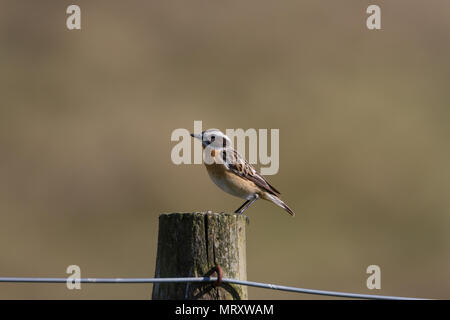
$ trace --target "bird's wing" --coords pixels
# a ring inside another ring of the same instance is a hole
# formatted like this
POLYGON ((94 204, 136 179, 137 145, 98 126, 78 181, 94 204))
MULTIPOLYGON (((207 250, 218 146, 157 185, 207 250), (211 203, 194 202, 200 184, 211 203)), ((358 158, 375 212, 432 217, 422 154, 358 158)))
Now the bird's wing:
POLYGON ((222 159, 226 167, 233 173, 256 184, 257 186, 270 193, 276 195, 281 193, 268 182, 264 177, 255 170, 253 166, 246 161, 236 150, 230 148, 226 148, 221 151, 222 159))

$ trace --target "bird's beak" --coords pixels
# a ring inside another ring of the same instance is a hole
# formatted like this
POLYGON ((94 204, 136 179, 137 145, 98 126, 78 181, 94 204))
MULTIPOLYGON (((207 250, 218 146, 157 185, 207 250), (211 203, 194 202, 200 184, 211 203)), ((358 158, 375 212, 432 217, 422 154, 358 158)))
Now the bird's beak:
POLYGON ((194 138, 198 138, 196 139, 202 140, 202 138, 201 134, 190 133, 192 134, 189 134, 194 138))

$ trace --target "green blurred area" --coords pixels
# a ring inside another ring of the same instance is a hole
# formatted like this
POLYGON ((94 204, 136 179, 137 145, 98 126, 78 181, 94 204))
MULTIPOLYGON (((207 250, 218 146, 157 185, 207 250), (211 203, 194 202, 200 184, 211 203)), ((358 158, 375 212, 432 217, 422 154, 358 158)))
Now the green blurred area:
MULTIPOLYGON (((171 132, 177 128, 193 129, 193 120, 202 120, 205 128, 280 128, 280 171, 267 179, 282 192, 282 197, 297 214, 294 219, 270 203, 259 201, 246 212, 252 220, 247 232, 248 280, 319 289, 448 299, 450 291, 450 167, 450 89, 450 1, 377 1, 382 11, 382 31, 369 31, 365 25, 367 1, 281 1, 76 1, 82 12, 82 31, 68 31, 65 24, 68 1, 26 1, 0 0, 0 276, 64 276, 68 264, 80 265, 83 277, 150 277, 154 275, 158 213, 205 210, 232 211, 243 202, 214 187, 202 165, 174 165, 171 161, 171 132), (381 266, 382 290, 371 291, 366 288, 366 267, 372 264, 381 266)), ((64 285, 0 284, 1 299, 149 299, 152 285, 82 285, 82 290, 67 290, 64 285)), ((316 297, 251 288, 248 295, 255 299, 295 299, 316 297)))

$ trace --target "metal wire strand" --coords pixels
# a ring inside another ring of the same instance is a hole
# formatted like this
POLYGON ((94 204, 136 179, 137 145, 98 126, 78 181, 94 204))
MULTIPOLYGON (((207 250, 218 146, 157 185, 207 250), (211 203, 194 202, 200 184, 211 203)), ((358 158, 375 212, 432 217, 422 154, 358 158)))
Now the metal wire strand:
MULTIPOLYGON (((79 279, 69 278, 52 278, 30 277, 0 277, 0 283, 72 283, 77 282, 81 283, 114 284, 126 284, 149 283, 178 283, 211 282, 216 282, 218 277, 195 277, 173 278, 83 278, 79 279)), ((226 283, 242 285, 275 290, 293 292, 307 294, 339 297, 344 298, 368 299, 383 300, 426 300, 421 298, 417 298, 393 296, 363 294, 343 292, 320 290, 301 288, 264 283, 226 278, 222 278, 222 283, 226 283)))

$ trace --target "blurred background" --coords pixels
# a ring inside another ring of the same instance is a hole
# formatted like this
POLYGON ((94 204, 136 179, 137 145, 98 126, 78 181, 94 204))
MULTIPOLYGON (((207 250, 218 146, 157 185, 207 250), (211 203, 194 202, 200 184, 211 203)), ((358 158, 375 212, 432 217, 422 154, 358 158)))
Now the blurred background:
MULTIPOLYGON (((171 132, 177 128, 193 129, 194 120, 203 120, 203 128, 280 128, 280 170, 268 180, 282 192, 282 197, 297 213, 295 219, 268 202, 258 202, 246 212, 252 220, 247 232, 248 280, 328 290, 435 298, 450 298, 450 146, 450 3, 446 1, 362 1, 358 0, 256 1, 48 1, 0 0, 0 276, 65 277, 68 264, 80 265, 83 277, 153 277, 155 265, 158 215, 163 212, 207 211, 233 211, 243 202, 215 188, 202 165, 174 165, 171 161, 171 132), (366 9, 370 3, 381 6, 382 31, 371 31, 366 28, 366 9), (66 7, 74 3, 81 7, 81 32, 66 29, 66 7), (373 264, 381 266, 381 290, 366 289, 366 268, 373 264)), ((152 285, 82 285, 82 289, 69 291, 62 284, 0 284, 0 299, 150 299, 152 285)), ((251 288, 248 293, 252 299, 298 299, 318 297, 251 288)))

